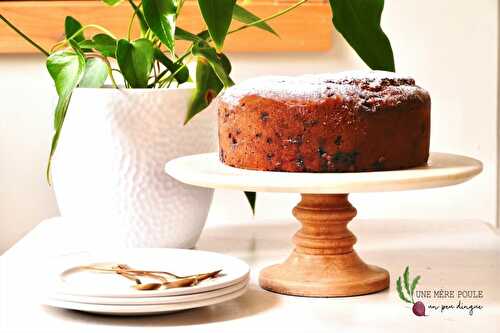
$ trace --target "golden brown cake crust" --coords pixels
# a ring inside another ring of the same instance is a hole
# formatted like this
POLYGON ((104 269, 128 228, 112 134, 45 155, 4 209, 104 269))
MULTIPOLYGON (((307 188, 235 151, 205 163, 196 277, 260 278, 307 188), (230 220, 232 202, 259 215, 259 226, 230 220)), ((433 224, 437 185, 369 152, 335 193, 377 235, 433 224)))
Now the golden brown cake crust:
POLYGON ((430 98, 428 92, 415 85, 414 79, 401 77, 385 72, 351 72, 346 73, 296 77, 265 77, 248 81, 241 85, 230 88, 220 98, 218 107, 220 160, 228 165, 246 169, 297 172, 353 172, 404 169, 425 164, 428 158, 430 135, 430 98))

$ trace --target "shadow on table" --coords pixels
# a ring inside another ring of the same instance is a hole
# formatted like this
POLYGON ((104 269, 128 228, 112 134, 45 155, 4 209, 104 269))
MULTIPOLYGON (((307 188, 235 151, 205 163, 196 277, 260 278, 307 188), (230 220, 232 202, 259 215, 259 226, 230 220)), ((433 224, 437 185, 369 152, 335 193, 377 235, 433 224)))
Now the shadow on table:
POLYGON ((63 316, 69 320, 78 321, 87 324, 120 326, 156 326, 160 327, 175 326, 182 326, 220 322, 228 321, 255 315, 266 311, 276 306, 280 301, 278 295, 263 290, 256 286, 251 286, 245 294, 238 298, 230 301, 215 305, 194 309, 181 311, 173 313, 148 316, 135 316, 131 317, 117 316, 97 315, 71 310, 65 310, 44 306, 45 312, 51 315, 59 317, 63 316))

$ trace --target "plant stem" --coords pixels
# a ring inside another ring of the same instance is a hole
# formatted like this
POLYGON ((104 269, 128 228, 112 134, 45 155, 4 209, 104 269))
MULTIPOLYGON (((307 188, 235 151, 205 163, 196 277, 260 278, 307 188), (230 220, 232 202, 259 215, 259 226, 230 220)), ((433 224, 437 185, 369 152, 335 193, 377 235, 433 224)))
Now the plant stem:
POLYGON ((73 34, 70 37, 58 42, 52 46, 51 51, 55 51, 56 49, 57 48, 67 43, 68 40, 72 39, 80 33, 87 29, 88 28, 94 28, 100 30, 114 39, 118 39, 114 36, 115 35, 105 28, 99 25, 93 24, 89 24, 84 26, 79 29, 73 34))
POLYGON ((144 37, 146 28, 148 28, 147 23, 146 23, 143 15, 140 11, 140 7, 142 6, 142 1, 137 5, 135 4, 133 0, 128 0, 129 3, 134 11, 135 15, 139 19, 140 31, 140 36, 143 37, 144 37))
POLYGON ((73 39, 76 36, 88 28, 94 28, 101 31, 105 33, 114 39, 117 39, 116 36, 107 29, 99 25, 95 24, 89 24, 84 26, 79 29, 68 38, 62 41, 63 42, 67 40, 73 39))
MULTIPOLYGON (((123 75, 120 70, 116 69, 117 68, 112 68, 112 72, 115 72, 120 74, 121 77, 122 75, 122 79, 124 83, 124 86, 128 85, 127 84, 127 83, 123 75)), ((117 85, 116 84, 116 83, 115 81, 116 88, 120 89, 121 88, 117 85)))
POLYGON ((132 26, 135 16, 136 18, 136 13, 135 10, 130 20, 128 28, 128 33, 127 38, 129 42, 131 37, 132 26))
MULTIPOLYGON (((155 80, 152 84, 151 86, 153 86, 160 82, 164 75, 170 71, 167 69, 163 71, 162 71, 155 80)), ((192 46, 184 54, 176 60, 175 64, 179 63, 180 64, 187 56, 191 54, 192 46)), ((182 66, 175 71, 174 75, 178 73, 182 67, 186 67, 184 63, 183 66, 182 66)))
POLYGON ((16 27, 10 22, 2 15, 0 13, 0 19, 5 22, 8 26, 22 37, 33 46, 36 48, 47 57, 50 55, 48 51, 47 51, 42 47, 35 42, 25 34, 16 27))
POLYGON ((115 34, 112 33, 107 29, 99 25, 93 24, 89 24, 84 26, 79 29, 67 39, 72 39, 80 33, 87 29, 88 28, 94 28, 99 30, 105 33, 114 39, 118 39, 113 35, 115 34))
POLYGON ((153 66, 153 73, 154 81, 156 81, 158 74, 157 67, 156 65, 157 61, 154 61, 152 68, 153 66))
POLYGON ((183 63, 176 71, 163 80, 160 80, 158 83, 160 88, 164 86, 164 83, 170 80, 170 81, 168 85, 169 87, 176 74, 178 74, 185 66, 186 68, 186 63, 183 63))
MULTIPOLYGON (((187 62, 188 64, 191 60, 192 58, 192 54, 191 57, 185 62, 173 73, 168 77, 164 80, 166 81, 164 82, 169 81, 167 87, 168 88, 169 88, 175 77, 183 68, 187 67, 187 62)), ((162 82, 161 84, 163 84, 162 82)))
POLYGON ((280 16, 287 13, 292 10, 307 2, 309 0, 301 0, 295 4, 285 9, 270 16, 250 23, 237 28, 230 31, 226 34, 229 34, 243 30, 261 23, 271 20, 280 16))

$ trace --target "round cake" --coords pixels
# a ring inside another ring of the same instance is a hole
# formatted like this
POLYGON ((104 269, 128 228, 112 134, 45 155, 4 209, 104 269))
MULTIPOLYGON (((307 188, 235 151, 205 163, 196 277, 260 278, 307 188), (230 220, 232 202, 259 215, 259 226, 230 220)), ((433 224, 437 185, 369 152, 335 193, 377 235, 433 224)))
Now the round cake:
POLYGON ((220 160, 227 165, 245 169, 292 172, 357 172, 401 169, 424 165, 428 160, 430 137, 430 97, 427 91, 416 85, 414 79, 383 71, 357 71, 332 74, 310 75, 294 77, 270 76, 251 79, 228 89, 219 97, 218 110, 220 160))

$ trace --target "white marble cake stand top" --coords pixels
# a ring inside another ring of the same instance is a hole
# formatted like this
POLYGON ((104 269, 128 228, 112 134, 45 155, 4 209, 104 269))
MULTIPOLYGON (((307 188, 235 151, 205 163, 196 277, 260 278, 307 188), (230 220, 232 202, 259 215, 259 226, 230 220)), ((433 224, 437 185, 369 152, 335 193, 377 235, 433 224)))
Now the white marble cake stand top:
POLYGON ((397 191, 448 186, 458 184, 468 180, 481 172, 483 163, 475 159, 459 155, 435 152, 431 154, 427 165, 410 169, 391 171, 347 173, 299 173, 260 171, 240 169, 227 166, 220 162, 217 153, 210 153, 187 156, 168 161, 164 170, 171 176, 184 183, 201 187, 218 188, 262 192, 288 192, 326 194, 365 192, 397 191))

